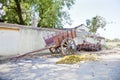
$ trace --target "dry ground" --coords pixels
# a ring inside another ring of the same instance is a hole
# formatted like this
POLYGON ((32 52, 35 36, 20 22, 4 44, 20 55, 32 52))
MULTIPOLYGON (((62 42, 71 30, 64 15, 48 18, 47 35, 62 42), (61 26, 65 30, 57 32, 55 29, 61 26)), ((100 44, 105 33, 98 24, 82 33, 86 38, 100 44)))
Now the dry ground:
POLYGON ((14 62, 10 61, 6 63, 1 63, 0 66, 0 80, 120 80, 120 75, 119 77, 120 71, 120 48, 119 46, 115 46, 109 47, 108 45, 109 48, 103 50, 98 52, 84 52, 82 51, 77 54, 79 54, 90 53, 98 55, 101 59, 102 60, 95 61, 83 62, 79 62, 81 63, 71 65, 63 64, 56 64, 56 60, 57 62, 60 58, 61 57, 46 56, 40 56, 36 55, 31 58, 32 57, 27 57, 17 60, 19 61, 14 62))

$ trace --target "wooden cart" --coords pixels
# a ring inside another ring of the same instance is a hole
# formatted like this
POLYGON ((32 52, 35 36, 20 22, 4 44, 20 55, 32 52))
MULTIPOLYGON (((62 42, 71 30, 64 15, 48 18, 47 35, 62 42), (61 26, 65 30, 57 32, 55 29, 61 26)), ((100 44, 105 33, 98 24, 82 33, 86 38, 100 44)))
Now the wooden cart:
POLYGON ((10 60, 15 60, 16 61, 20 58, 30 54, 33 53, 38 52, 49 49, 50 52, 54 54, 60 53, 58 54, 64 55, 73 54, 76 50, 76 45, 74 39, 76 37, 76 33, 74 29, 69 29, 71 30, 63 30, 62 32, 62 30, 56 34, 52 34, 46 38, 44 36, 44 38, 46 45, 45 47, 41 49, 28 52, 21 55, 16 56, 11 58, 10 60))
POLYGON ((74 29, 69 29, 71 30, 67 30, 57 33, 59 34, 55 34, 51 35, 51 37, 44 38, 46 45, 46 47, 49 47, 49 51, 54 54, 56 53, 60 53, 64 55, 69 54, 73 54, 76 50, 76 45, 74 39, 76 37, 76 33, 74 29))

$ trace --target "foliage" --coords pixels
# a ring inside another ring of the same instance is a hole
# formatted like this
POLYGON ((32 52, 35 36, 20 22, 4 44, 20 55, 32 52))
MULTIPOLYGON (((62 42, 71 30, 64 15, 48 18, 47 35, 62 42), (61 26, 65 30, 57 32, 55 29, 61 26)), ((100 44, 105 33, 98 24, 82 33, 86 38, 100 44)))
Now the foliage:
POLYGON ((81 61, 93 61, 97 59, 97 56, 96 56, 92 54, 84 54, 80 55, 72 55, 66 56, 55 63, 60 64, 75 64, 81 61))
POLYGON ((3 5, 3 8, 1 8, 5 11, 5 15, 2 17, 5 22, 10 23, 15 23, 25 25, 23 24, 27 25, 30 20, 30 13, 27 12, 27 10, 29 10, 30 5, 23 0, 0 0, 0 1, 3 5))
POLYGON ((99 27, 100 28, 104 28, 106 26, 106 22, 104 18, 100 16, 96 16, 91 19, 92 20, 87 19, 86 22, 88 29, 89 27, 90 32, 92 32, 96 33, 99 27))
POLYGON ((115 39, 110 40, 112 39, 106 39, 106 42, 120 42, 120 39, 118 38, 113 38, 115 39))
POLYGON ((111 41, 115 42, 120 42, 120 39, 116 38, 111 41))
POLYGON ((102 45, 102 48, 106 50, 111 49, 113 47, 109 45, 102 45))
POLYGON ((71 21, 70 22, 70 17, 68 13, 69 12, 64 11, 64 8, 69 9, 73 5, 75 0, 0 0, 0 1, 3 5, 3 10, 4 10, 6 14, 2 17, 4 21, 5 21, 9 23, 16 23, 25 25, 29 25, 31 21, 32 17, 34 17, 38 19, 38 25, 42 27, 46 27, 55 28, 62 27, 63 25, 63 23, 68 23, 68 25, 71 21), (38 16, 35 16, 36 12, 38 16))
POLYGON ((111 39, 107 39, 106 37, 105 41, 107 42, 111 42, 111 39))

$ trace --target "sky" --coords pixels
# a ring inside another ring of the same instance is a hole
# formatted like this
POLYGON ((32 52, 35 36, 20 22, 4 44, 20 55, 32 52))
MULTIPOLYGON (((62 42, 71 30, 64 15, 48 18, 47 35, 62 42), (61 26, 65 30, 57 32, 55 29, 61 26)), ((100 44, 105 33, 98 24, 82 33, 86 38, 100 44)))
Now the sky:
POLYGON ((74 5, 72 6, 70 11, 69 11, 72 21, 72 25, 70 26, 66 25, 65 27, 74 27, 84 23, 85 24, 86 19, 90 19, 95 16, 98 15, 104 17, 106 20, 107 24, 105 28, 107 30, 102 29, 98 29, 97 33, 98 33, 102 36, 106 38, 112 39, 116 38, 120 38, 120 24, 119 26, 120 22, 120 0, 76 0, 74 5))

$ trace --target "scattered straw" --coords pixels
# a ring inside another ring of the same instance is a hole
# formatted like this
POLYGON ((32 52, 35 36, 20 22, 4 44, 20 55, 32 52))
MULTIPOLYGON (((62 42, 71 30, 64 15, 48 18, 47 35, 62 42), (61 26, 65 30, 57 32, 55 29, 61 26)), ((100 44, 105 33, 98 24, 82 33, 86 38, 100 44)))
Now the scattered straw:
POLYGON ((57 60, 56 64, 75 64, 81 61, 93 61, 97 60, 97 56, 93 54, 82 54, 80 55, 72 55, 66 56, 62 58, 58 61, 57 60))

